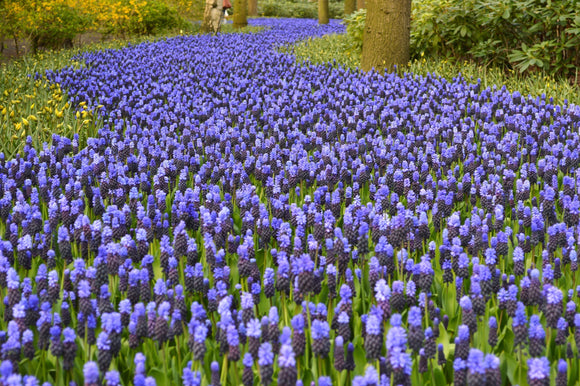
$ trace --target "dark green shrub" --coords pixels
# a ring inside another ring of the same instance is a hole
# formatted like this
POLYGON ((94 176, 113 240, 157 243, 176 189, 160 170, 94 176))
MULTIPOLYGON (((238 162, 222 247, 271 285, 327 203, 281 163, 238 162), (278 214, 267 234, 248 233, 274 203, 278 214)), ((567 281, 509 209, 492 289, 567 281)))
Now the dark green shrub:
MULTIPOLYGON (((557 2, 545 0, 422 0, 412 2, 411 51, 412 60, 422 56, 452 58, 456 60, 470 59, 486 65, 490 65, 530 72, 541 70, 553 75, 569 77, 573 77, 580 66, 580 0, 562 0, 557 2)), ((359 29, 360 21, 351 21, 347 28, 358 46, 362 47, 362 34, 359 29)))
MULTIPOLYGON (((576 0, 566 0, 555 2, 529 1, 523 4, 524 17, 531 22, 524 36, 521 36, 521 41, 508 42, 508 44, 519 42, 520 44, 507 55, 509 62, 514 64, 522 72, 530 68, 540 68, 550 73, 559 74, 569 76, 574 75, 580 66, 580 2, 576 0)), ((510 45, 503 46, 506 52, 510 45)), ((518 24, 512 27, 517 30, 518 24)))

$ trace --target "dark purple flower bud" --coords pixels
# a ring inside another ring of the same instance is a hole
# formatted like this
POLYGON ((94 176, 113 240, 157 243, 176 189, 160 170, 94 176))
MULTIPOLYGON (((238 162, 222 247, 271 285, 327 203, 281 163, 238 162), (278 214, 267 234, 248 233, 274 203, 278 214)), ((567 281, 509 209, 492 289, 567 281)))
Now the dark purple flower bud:
POLYGON ((219 363, 215 361, 213 361, 210 366, 212 374, 211 375, 211 382, 212 386, 221 386, 219 367, 219 363))

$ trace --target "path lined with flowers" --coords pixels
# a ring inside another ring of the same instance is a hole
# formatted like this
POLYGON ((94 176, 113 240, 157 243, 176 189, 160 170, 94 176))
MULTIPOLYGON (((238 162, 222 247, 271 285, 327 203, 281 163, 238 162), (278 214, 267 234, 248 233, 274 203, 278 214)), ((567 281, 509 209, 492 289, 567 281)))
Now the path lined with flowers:
POLYGON ((43 150, 26 147, 23 156, 0 162, 0 287, 4 298, 1 346, 0 384, 76 383, 89 385, 222 384, 335 385, 445 384, 468 385, 500 384, 563 385, 579 376, 580 318, 576 285, 580 203, 579 144, 580 106, 553 106, 541 98, 529 98, 502 90, 484 90, 459 78, 454 83, 432 77, 362 75, 330 66, 295 65, 293 57, 276 51, 275 46, 344 29, 337 21, 320 27, 313 20, 252 20, 267 29, 259 34, 183 37, 83 56, 88 67, 51 72, 48 77, 68 91, 74 104, 102 105, 105 128, 81 150, 75 139, 55 137, 43 150))

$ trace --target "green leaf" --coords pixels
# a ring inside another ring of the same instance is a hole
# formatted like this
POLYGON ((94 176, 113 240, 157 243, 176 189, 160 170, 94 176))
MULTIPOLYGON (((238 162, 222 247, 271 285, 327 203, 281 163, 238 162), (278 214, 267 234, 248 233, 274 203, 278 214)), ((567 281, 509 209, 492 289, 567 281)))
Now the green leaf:
POLYGON ((364 369, 367 362, 364 348, 359 345, 358 344, 355 348, 354 353, 354 357, 356 366, 356 370, 357 369, 362 373, 363 368, 364 369))
POLYGON ((170 384, 170 379, 168 378, 168 374, 165 373, 164 370, 158 368, 154 368, 149 370, 149 375, 153 376, 159 385, 160 384, 170 384))
POLYGON ((514 340, 515 336, 510 326, 503 331, 505 331, 502 335, 500 344, 502 345, 503 349, 507 351, 508 352, 512 352, 514 349, 514 340))
POLYGON ((533 64, 531 60, 529 60, 524 62, 523 62, 518 65, 518 66, 520 73, 522 73, 524 72, 533 64))
POLYGON ((449 381, 448 381, 443 373, 443 372, 439 366, 438 366, 434 368, 434 375, 435 385, 444 385, 449 383, 449 381))
POLYGON ((310 358, 310 365, 311 373, 314 379, 318 379, 320 370, 318 368, 317 359, 315 355, 311 355, 310 358))

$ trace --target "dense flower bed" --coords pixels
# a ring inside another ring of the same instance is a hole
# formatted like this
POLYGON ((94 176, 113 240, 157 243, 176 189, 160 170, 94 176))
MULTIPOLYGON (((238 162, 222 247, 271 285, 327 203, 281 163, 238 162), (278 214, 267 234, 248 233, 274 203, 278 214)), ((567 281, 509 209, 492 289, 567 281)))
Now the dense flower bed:
POLYGON ((275 52, 274 46, 310 36, 343 31, 337 21, 321 28, 315 21, 255 20, 269 29, 254 35, 180 37, 161 42, 84 55, 88 68, 48 73, 50 79, 68 91, 76 105, 102 106, 105 128, 81 150, 76 140, 57 137, 41 150, 27 145, 23 155, 0 163, 0 232, 0 287, 4 298, 1 347, 0 383, 13 385, 22 383, 133 384, 292 385, 297 383, 377 385, 402 384, 564 384, 579 373, 580 319, 576 282, 580 176, 577 172, 580 113, 579 106, 553 106, 545 100, 468 84, 459 77, 452 83, 433 77, 363 75, 331 66, 296 66, 292 56, 275 52))

